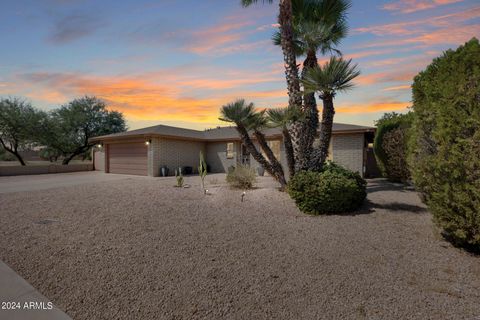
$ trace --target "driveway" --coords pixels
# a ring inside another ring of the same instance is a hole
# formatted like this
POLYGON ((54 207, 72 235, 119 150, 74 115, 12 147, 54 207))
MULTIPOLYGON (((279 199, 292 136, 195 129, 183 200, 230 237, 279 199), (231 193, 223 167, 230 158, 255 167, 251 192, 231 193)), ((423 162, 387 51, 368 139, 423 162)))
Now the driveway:
POLYGON ((61 187, 66 187, 84 184, 109 181, 115 181, 127 179, 144 178, 147 177, 137 177, 128 175, 108 174, 97 171, 88 171, 84 172, 65 173, 51 174, 33 175, 11 176, 0 177, 0 193, 23 192, 27 191, 44 190, 61 187))
POLYGON ((242 191, 229 189, 225 184, 225 175, 209 175, 205 182, 210 194, 203 195, 198 177, 185 177, 191 188, 175 188, 175 178, 147 178, 135 177, 106 181, 92 172, 87 183, 51 189, 0 194, 0 258, 73 319, 376 319, 477 319, 480 315, 480 258, 453 247, 441 237, 432 223, 431 215, 414 192, 381 180, 370 181, 368 199, 364 207, 354 214, 315 217, 301 214, 286 193, 279 192, 271 178, 260 178, 256 189, 247 191, 242 203, 242 191))

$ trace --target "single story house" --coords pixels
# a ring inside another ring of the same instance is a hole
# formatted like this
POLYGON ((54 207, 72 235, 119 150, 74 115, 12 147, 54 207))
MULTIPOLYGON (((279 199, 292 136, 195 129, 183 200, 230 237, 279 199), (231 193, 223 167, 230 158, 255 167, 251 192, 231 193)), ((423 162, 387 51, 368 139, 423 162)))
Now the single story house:
MULTIPOLYGON (((202 131, 161 125, 98 137, 91 139, 98 145, 93 149, 94 169, 109 173, 140 175, 157 177, 161 175, 161 167, 168 167, 171 176, 175 169, 181 167, 192 167, 195 174, 197 171, 200 150, 204 154, 210 172, 217 173, 226 172, 228 168, 239 163, 248 165, 256 169, 260 166, 248 152, 241 142, 235 127, 219 127, 202 131)), ((374 154, 368 150, 373 140, 375 128, 371 127, 347 124, 335 123, 333 127, 333 133, 330 149, 329 159, 352 170, 368 176, 367 164, 372 161, 366 158, 374 154)), ((281 130, 273 128, 264 131, 268 141, 274 153, 281 161, 287 173, 286 159, 282 139, 281 130)))

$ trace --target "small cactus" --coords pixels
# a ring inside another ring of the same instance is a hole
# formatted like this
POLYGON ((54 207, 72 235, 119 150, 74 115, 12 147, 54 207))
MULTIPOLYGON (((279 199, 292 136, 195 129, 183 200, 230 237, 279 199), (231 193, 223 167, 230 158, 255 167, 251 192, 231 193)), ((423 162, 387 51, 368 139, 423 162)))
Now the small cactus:
POLYGON ((199 175, 201 179, 201 185, 202 189, 204 192, 205 195, 206 193, 206 188, 205 190, 204 180, 207 174, 207 165, 202 151, 200 151, 200 160, 198 168, 199 175))
POLYGON ((181 168, 175 170, 175 175, 177 183, 177 187, 183 187, 184 183, 184 179, 181 171, 181 168))

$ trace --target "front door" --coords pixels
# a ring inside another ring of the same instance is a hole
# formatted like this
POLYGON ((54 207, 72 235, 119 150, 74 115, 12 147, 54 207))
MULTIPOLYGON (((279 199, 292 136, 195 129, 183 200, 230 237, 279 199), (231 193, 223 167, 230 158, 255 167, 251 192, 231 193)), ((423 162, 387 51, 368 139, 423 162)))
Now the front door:
POLYGON ((241 147, 241 159, 242 165, 249 166, 250 164, 250 154, 245 146, 245 145, 242 144, 241 147))

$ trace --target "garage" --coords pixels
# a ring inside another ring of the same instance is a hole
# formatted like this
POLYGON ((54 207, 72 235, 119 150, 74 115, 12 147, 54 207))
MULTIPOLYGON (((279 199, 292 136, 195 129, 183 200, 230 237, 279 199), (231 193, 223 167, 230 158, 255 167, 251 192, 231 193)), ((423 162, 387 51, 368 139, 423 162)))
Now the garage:
POLYGON ((143 142, 135 142, 133 143, 114 143, 108 145, 108 171, 111 173, 122 174, 139 175, 148 176, 148 146, 143 142))

